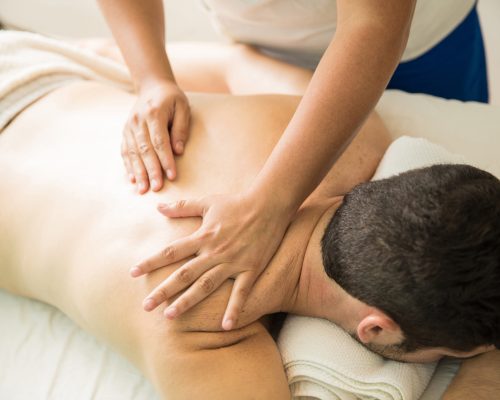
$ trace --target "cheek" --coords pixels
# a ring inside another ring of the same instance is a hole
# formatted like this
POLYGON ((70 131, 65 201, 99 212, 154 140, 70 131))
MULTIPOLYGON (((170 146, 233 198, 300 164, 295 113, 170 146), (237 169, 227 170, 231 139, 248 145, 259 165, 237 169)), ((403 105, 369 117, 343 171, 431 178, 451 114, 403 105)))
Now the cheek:
POLYGON ((404 356, 405 361, 411 362, 414 363, 429 363, 439 361, 443 356, 442 354, 434 352, 430 352, 422 351, 421 352, 411 353, 404 356))
POLYGON ((464 358, 464 359, 473 357, 484 353, 492 350, 491 346, 481 346, 472 351, 466 352, 456 352, 450 351, 450 356, 458 358, 464 358))

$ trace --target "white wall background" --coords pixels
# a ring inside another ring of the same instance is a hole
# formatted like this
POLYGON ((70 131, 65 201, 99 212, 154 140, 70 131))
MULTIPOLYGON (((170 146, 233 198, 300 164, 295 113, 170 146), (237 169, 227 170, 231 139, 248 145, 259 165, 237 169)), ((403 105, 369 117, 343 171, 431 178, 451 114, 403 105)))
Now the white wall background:
MULTIPOLYGON (((50 34, 74 37, 108 36, 110 33, 100 12, 96 0, 0 0, 0 21, 9 26, 50 34)), ((167 21, 167 39, 176 41, 183 40, 209 41, 218 40, 218 36, 212 28, 207 14, 200 0, 164 0, 165 14, 169 14, 167 21)))
MULTIPOLYGON (((74 37, 85 37, 108 36, 109 32, 102 17, 99 12, 96 0, 0 0, 0 21, 8 26, 31 30, 49 34, 74 37)), ((204 10, 200 0, 164 0, 165 10, 168 15, 167 22, 167 40, 172 41, 206 41, 221 40, 212 28, 207 14, 204 10)), ((479 11, 482 22, 488 57, 488 64, 490 81, 491 103, 500 104, 500 0, 479 0, 479 11)))

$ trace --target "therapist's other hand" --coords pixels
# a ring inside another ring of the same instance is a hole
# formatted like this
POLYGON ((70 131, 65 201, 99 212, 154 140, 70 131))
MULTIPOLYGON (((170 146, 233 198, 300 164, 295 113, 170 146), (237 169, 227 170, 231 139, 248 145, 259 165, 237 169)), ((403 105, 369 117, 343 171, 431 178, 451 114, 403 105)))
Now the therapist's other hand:
POLYGON ((234 284, 224 316, 222 326, 226 331, 236 327, 238 317, 253 286, 258 277, 268 264, 282 240, 291 218, 281 210, 275 209, 267 203, 250 195, 239 195, 221 195, 205 197, 197 200, 179 201, 169 205, 159 205, 158 209, 164 215, 171 218, 200 216, 204 219, 199 229, 190 235, 172 242, 162 251, 131 269, 131 276, 136 277, 187 258, 194 256, 157 287, 145 300, 143 305, 146 311, 150 311, 187 288, 165 311, 165 316, 171 319, 176 317, 188 310, 208 296, 228 279, 233 278, 234 284))
POLYGON ((188 99, 174 81, 156 80, 142 86, 139 90, 138 97, 123 131, 122 156, 130 181, 136 184, 140 194, 146 193, 150 188, 154 191, 160 190, 164 185, 163 170, 170 181, 176 178, 176 171, 174 154, 179 155, 183 153, 185 144, 189 133, 190 111, 188 99))

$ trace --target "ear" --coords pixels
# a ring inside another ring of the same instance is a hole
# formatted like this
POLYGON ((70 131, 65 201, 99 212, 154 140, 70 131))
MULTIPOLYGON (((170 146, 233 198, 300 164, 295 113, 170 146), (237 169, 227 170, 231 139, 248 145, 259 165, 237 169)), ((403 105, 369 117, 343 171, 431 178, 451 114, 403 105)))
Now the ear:
POLYGON ((362 343, 374 343, 382 345, 390 345, 399 343, 403 340, 404 336, 398 324, 391 318, 380 310, 375 308, 370 308, 369 312, 362 318, 357 327, 357 335, 362 343))

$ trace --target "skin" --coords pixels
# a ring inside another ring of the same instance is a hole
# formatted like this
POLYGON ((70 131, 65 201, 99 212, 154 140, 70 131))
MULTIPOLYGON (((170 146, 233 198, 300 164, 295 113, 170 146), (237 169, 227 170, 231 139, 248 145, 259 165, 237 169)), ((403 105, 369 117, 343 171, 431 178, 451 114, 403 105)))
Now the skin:
POLYGON ((498 374, 500 363, 500 351, 492 351, 466 361, 462 365, 456 377, 452 382, 443 397, 443 400, 454 400, 481 399, 495 399, 499 398, 500 388, 500 382, 498 378, 498 374))
MULTIPOLYGON (((244 303, 257 278, 262 272, 277 249, 295 212, 322 180, 356 134, 382 94, 404 51, 415 6, 415 0, 386 0, 382 3, 369 0, 337 0, 337 30, 313 76, 291 120, 283 129, 284 133, 254 180, 240 192, 188 200, 163 210, 166 216, 173 217, 203 217, 203 223, 195 233, 170 244, 170 252, 184 257, 190 255, 195 257, 187 266, 196 279, 204 280, 212 268, 225 279, 234 278, 234 289, 229 301, 223 323, 224 329, 231 329, 236 325, 244 303)), ((164 50, 164 26, 162 0, 136 1, 100 0, 100 4, 139 88, 145 82, 161 91, 173 78, 167 54, 164 50)), ((167 142, 159 134, 159 129, 149 129, 149 136, 143 128, 141 134, 135 134, 136 148, 130 134, 126 134, 126 145, 122 150, 128 171, 132 168, 139 183, 139 191, 144 194, 147 184, 145 169, 152 175, 151 186, 158 188, 161 155, 153 150, 154 144, 167 142)), ((163 102, 155 102, 155 114, 173 115, 171 103, 167 101, 167 91, 163 91, 163 102)), ((203 300, 203 292, 193 284, 189 299, 203 300)), ((150 262, 174 263, 181 259, 169 257, 160 260, 157 253, 150 262)), ((169 309, 169 314, 174 317, 179 315, 180 308, 177 304, 169 309)), ((152 115, 156 127, 165 127, 165 118, 159 119, 152 115)), ((130 272, 135 276, 141 274, 141 264, 130 272)))
MULTIPOLYGON (((339 310, 355 307, 359 325, 367 317, 391 324, 376 310, 355 302, 324 276, 318 257, 317 247, 322 228, 345 192, 353 185, 369 178, 388 143, 380 120, 373 118, 297 215, 272 263, 260 280, 243 313, 249 324, 232 332, 220 332, 220 319, 231 290, 229 281, 213 291, 208 299, 175 321, 166 321, 160 309, 148 314, 141 309, 142 298, 181 265, 164 268, 136 281, 129 279, 126 273, 129 265, 163 243, 194 231, 201 222, 197 219, 178 221, 161 220, 153 210, 158 200, 170 201, 181 196, 236 190, 247 184, 261 167, 298 103, 298 98, 278 96, 239 97, 215 96, 191 96, 194 112, 192 136, 178 182, 162 193, 139 198, 128 188, 121 171, 118 153, 111 151, 119 141, 120 121, 135 99, 128 94, 93 83, 78 83, 51 93, 17 117, 0 136, 0 189, 10 195, 0 197, 0 226, 4 227, 0 244, 0 285, 7 290, 53 304, 90 332, 110 343, 137 365, 166 398, 289 398, 288 390, 276 346, 265 329, 266 321, 251 322, 261 315, 280 310, 326 317, 324 298, 339 302, 339 310), (191 385, 175 385, 188 377, 191 385), (228 150, 220 152, 221 139, 228 150), (263 135, 255 141, 255 133, 263 135), (240 369, 234 368, 236 358, 240 369)), ((357 322, 345 319, 340 311, 335 318, 348 329, 357 322)), ((383 343, 399 332, 389 330, 376 342, 383 343)), ((475 369, 467 371, 466 378, 474 377, 475 369)), ((365 323, 363 332, 370 334, 365 323)))

